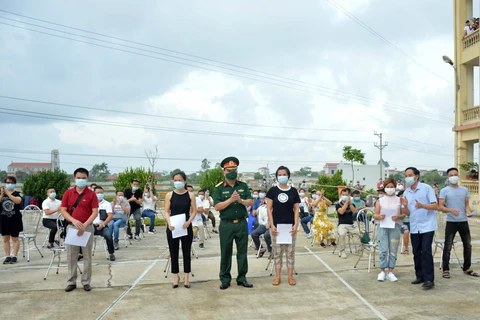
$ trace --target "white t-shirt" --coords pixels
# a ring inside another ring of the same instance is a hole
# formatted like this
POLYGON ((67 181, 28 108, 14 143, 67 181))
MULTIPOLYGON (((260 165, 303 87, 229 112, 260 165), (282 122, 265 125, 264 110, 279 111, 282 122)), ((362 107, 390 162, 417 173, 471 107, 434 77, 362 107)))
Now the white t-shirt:
POLYGON ((143 206, 143 210, 150 210, 155 212, 155 202, 157 199, 154 195, 153 199, 149 197, 144 197, 143 206))
POLYGON ((60 214, 60 210, 59 210, 61 205, 61 201, 57 199, 51 200, 53 199, 47 198, 49 199, 44 200, 42 204, 42 209, 45 210, 58 210, 58 211, 50 215, 46 215, 44 210, 43 214, 43 218, 56 220, 60 214))
POLYGON ((266 202, 265 204, 260 206, 258 209, 258 221, 259 225, 264 225, 264 226, 268 224, 268 218, 266 202))
POLYGON ((472 27, 466 26, 465 25, 464 29, 466 32, 467 36, 471 34, 474 30, 472 29, 470 28, 472 27))
POLYGON ((99 204, 99 209, 98 207, 99 212, 97 216, 93 222, 94 225, 97 225, 103 223, 104 221, 100 219, 100 210, 106 210, 107 214, 113 214, 112 206, 110 205, 112 204, 107 201, 103 200, 99 204))
MULTIPOLYGON (((202 221, 201 213, 197 213, 196 217, 194 219, 193 218, 192 225, 198 227, 199 224, 202 223, 203 219, 202 221)), ((199 208, 203 208, 203 201, 198 197, 196 197, 196 207, 199 208)))

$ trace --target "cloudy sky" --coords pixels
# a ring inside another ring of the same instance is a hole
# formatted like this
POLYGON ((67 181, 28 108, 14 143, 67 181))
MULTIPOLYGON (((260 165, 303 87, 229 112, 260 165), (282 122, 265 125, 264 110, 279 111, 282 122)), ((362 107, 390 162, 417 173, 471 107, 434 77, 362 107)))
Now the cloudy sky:
POLYGON ((16 1, 2 0, 0 9, 11 12, 0 12, 0 95, 16 99, 0 98, 0 120, 3 136, 0 152, 0 169, 4 169, 12 161, 49 161, 50 150, 59 148, 62 169, 72 171, 80 165, 91 168, 94 163, 107 162, 114 173, 127 166, 149 166, 143 151, 158 145, 162 159, 156 164, 158 169, 171 170, 178 167, 188 172, 199 170, 201 159, 208 158, 213 164, 232 154, 240 158, 242 171, 253 171, 262 166, 276 167, 284 164, 295 170, 307 165, 319 171, 326 162, 340 162, 344 144, 365 151, 367 164, 375 164, 379 158, 374 131, 382 132, 389 144, 384 150, 384 159, 399 170, 411 165, 426 169, 445 169, 453 164, 453 112, 454 106, 453 69, 442 62, 442 55, 453 57, 453 6, 451 1, 423 0, 385 1, 381 0, 255 1, 148 1, 106 0, 98 1, 26 0, 16 1))

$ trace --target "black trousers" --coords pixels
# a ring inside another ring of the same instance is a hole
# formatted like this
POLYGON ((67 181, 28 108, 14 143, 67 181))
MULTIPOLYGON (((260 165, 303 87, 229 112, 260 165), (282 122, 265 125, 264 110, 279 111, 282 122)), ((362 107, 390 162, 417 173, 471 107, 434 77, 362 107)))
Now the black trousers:
POLYGON ((471 238, 469 226, 468 221, 463 222, 448 222, 446 223, 444 248, 442 258, 442 265, 443 270, 449 270, 450 255, 454 239, 457 232, 458 232, 461 238, 463 245, 463 254, 464 260, 463 269, 464 271, 468 270, 471 266, 471 252, 472 248, 471 243, 471 238))
POLYGON ((432 244, 434 236, 434 231, 430 232, 424 233, 411 233, 411 242, 413 250, 416 278, 421 279, 427 281, 434 281, 434 261, 432 253, 432 244))
POLYGON ((44 227, 50 229, 49 234, 49 238, 48 242, 51 244, 53 244, 55 239, 55 236, 58 230, 57 226, 56 219, 52 219, 44 218, 42 221, 44 227))
POLYGON ((167 240, 169 247, 171 262, 171 271, 174 275, 179 273, 179 247, 181 241, 182 248, 184 268, 184 273, 191 273, 191 249, 193 238, 193 230, 191 225, 187 228, 188 233, 187 236, 182 237, 178 238, 172 238, 172 233, 168 226, 166 232, 167 236, 167 240))

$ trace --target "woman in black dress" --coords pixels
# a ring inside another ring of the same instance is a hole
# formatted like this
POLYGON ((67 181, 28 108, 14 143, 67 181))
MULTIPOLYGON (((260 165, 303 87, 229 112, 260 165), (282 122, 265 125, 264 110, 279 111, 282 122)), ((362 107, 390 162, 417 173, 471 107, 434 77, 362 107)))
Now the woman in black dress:
POLYGON ((191 224, 192 220, 196 217, 196 199, 193 193, 186 191, 186 176, 184 172, 178 172, 173 177, 175 190, 168 193, 165 198, 165 215, 168 227, 166 231, 170 254, 171 262, 171 271, 174 276, 173 288, 177 288, 180 280, 179 274, 179 245, 181 240, 184 266, 184 284, 185 288, 190 288, 189 279, 189 274, 191 271, 191 248, 193 237, 193 232, 191 224), (170 217, 182 214, 186 214, 186 221, 182 227, 189 232, 186 236, 175 238, 172 237, 172 232, 176 228, 170 224, 170 217))
POLYGON ((22 216, 20 211, 22 207, 21 206, 22 200, 20 192, 14 190, 16 182, 16 178, 12 176, 7 176, 4 181, 5 185, 1 187, 0 196, 0 231, 3 241, 3 246, 6 258, 2 264, 12 264, 17 262, 17 255, 20 247, 19 234, 23 229, 22 216), (13 247, 13 255, 11 255, 10 239, 12 239, 13 247))

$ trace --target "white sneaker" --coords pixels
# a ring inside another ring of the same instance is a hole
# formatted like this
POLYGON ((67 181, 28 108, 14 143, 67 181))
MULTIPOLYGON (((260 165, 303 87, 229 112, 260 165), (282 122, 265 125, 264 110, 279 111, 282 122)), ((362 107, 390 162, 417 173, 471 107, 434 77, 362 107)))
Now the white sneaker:
POLYGON ((340 258, 345 259, 347 258, 347 256, 343 250, 339 255, 340 258))
POLYGON ((384 271, 381 271, 378 275, 377 280, 382 282, 386 279, 386 275, 384 271))
POLYGON ((397 277, 391 272, 390 271, 386 277, 386 279, 390 280, 390 281, 394 282, 398 281, 397 277))

